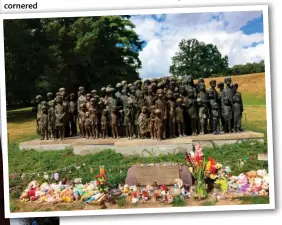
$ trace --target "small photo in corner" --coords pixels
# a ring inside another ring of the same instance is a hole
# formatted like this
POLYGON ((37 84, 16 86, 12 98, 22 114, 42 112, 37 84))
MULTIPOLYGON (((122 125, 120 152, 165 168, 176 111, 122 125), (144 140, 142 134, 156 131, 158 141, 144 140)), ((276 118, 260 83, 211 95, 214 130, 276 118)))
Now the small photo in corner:
POLYGON ((272 124, 269 51, 268 6, 241 6, 237 7, 185 8, 58 13, 12 14, 2 15, 5 63, 1 83, 2 146, 5 194, 5 204, 6 218, 28 218, 45 217, 47 225, 51 218, 46 217, 128 214, 274 209, 274 186, 272 124))

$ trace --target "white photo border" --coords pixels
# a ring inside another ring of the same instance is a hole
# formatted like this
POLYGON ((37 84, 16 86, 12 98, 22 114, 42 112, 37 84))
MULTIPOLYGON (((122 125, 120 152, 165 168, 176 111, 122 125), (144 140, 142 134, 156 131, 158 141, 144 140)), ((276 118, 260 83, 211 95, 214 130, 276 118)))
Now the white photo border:
POLYGON ((37 13, 5 14, 0 14, 0 44, 0 53, 0 74, 1 107, 2 133, 3 168, 4 174, 5 218, 42 217, 53 217, 64 216, 62 217, 77 216, 106 215, 139 214, 174 213, 181 212, 194 212, 217 211, 230 211, 253 210, 275 209, 274 171, 273 154, 273 140, 272 113, 271 90, 270 63, 269 36, 269 26, 268 5, 252 5, 248 6, 227 6, 205 7, 177 8, 172 8, 121 10, 93 11, 67 12, 37 13), (9 183, 8 162, 8 149, 7 126, 6 96, 5 77, 4 38, 4 33, 3 20, 10 19, 46 18, 71 17, 85 17, 96 16, 119 15, 134 15, 157 14, 195 13, 216 12, 229 12, 233 11, 262 11, 263 13, 264 42, 265 54, 265 76, 266 98, 267 137, 268 149, 268 170, 270 178, 269 191, 269 204, 220 206, 205 206, 181 207, 157 208, 123 209, 88 210, 63 211, 41 212, 10 213, 9 183))

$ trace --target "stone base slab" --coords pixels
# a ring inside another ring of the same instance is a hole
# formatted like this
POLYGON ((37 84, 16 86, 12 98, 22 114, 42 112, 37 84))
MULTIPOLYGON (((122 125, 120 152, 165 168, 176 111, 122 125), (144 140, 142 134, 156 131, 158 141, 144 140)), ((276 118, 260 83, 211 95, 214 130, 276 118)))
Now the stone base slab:
POLYGON ((39 151, 54 150, 62 150, 68 148, 73 149, 74 153, 82 155, 99 152, 105 149, 113 149, 124 155, 132 155, 155 156, 161 154, 184 152, 192 150, 192 144, 200 143, 208 147, 220 146, 226 144, 240 143, 245 140, 254 140, 264 142, 264 134, 250 131, 245 131, 240 133, 222 134, 216 135, 210 134, 195 136, 189 136, 163 140, 162 141, 147 139, 132 139, 130 140, 126 138, 115 139, 111 138, 103 139, 89 139, 74 137, 68 138, 64 140, 36 140, 20 143, 19 146, 20 150, 31 150, 31 149, 39 151))

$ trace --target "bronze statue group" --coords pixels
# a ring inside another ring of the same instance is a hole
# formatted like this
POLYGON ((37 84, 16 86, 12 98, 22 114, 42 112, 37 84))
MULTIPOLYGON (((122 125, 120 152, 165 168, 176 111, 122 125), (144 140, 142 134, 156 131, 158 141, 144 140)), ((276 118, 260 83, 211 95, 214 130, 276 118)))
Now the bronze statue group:
POLYGON ((110 137, 114 138, 125 137, 129 139, 138 138, 150 138, 159 140, 192 135, 192 136, 210 133, 216 134, 237 132, 244 131, 241 127, 241 123, 243 108, 243 104, 241 95, 238 91, 238 84, 232 82, 230 77, 226 77, 223 82, 217 84, 215 80, 210 80, 208 89, 203 78, 199 78, 197 84, 194 84, 192 76, 187 76, 185 80, 180 80, 174 77, 168 77, 160 79, 148 79, 143 81, 139 80, 129 84, 126 80, 116 84, 115 89, 110 85, 102 88, 99 96, 96 90, 86 93, 84 87, 79 87, 77 95, 73 93, 68 95, 65 88, 60 88, 55 97, 51 92, 47 93, 46 100, 40 95, 36 96, 37 106, 37 130, 43 140, 49 138, 58 139, 62 139, 73 136, 78 136, 77 127, 79 128, 79 135, 83 138, 106 138, 110 137))

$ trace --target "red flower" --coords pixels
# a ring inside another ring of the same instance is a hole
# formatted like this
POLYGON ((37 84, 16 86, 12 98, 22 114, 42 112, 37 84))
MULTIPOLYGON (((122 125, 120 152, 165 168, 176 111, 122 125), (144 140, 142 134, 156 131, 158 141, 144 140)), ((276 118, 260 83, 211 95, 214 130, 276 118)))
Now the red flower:
POLYGON ((216 163, 214 159, 211 157, 209 157, 209 161, 211 162, 210 172, 213 173, 217 172, 216 171, 216 166, 215 168, 216 163))
POLYGON ((98 179, 97 184, 98 185, 100 185, 100 181, 98 179))

